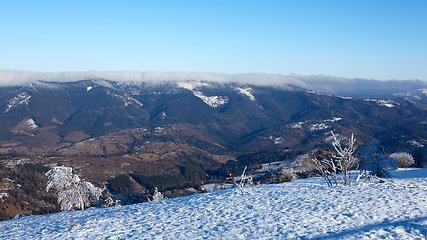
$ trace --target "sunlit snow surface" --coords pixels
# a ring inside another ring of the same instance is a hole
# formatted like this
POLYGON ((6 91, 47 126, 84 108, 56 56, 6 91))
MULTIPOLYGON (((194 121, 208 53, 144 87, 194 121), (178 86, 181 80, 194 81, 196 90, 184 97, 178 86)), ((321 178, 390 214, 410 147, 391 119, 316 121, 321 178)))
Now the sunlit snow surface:
POLYGON ((71 214, 67 212, 41 216, 34 216, 0 222, 0 239, 418 239, 425 239, 427 235, 427 169, 410 169, 394 172, 393 183, 363 183, 348 187, 327 187, 322 178, 314 178, 281 184, 246 187, 243 197, 237 189, 231 189, 141 204, 100 209, 89 209, 84 211, 74 212, 74 222, 78 224, 72 230, 68 230, 71 214), (418 188, 408 188, 409 181, 415 183, 418 188), (79 216, 83 217, 84 223, 81 227, 79 216))

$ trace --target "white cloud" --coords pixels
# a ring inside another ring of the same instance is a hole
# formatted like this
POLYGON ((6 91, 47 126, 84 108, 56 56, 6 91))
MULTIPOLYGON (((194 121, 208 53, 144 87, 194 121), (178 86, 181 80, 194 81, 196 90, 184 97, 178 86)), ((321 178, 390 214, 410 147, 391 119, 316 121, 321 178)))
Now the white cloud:
POLYGON ((228 83, 232 82, 265 86, 283 86, 290 84, 307 89, 343 95, 358 97, 371 97, 386 98, 391 97, 396 93, 416 89, 427 88, 427 82, 416 80, 411 80, 401 81, 395 80, 383 81, 359 79, 349 79, 337 77, 320 75, 303 76, 295 74, 287 76, 279 74, 262 74, 258 73, 238 74, 229 74, 198 72, 166 72, 148 71, 144 72, 134 71, 96 71, 74 72, 40 72, 26 71, 0 70, 0 86, 22 86, 34 82, 38 80, 56 82, 66 82, 93 79, 104 79, 116 81, 146 82, 151 83, 156 83, 170 81, 183 81, 188 80, 221 82, 228 83))
POLYGON ((306 86, 304 82, 293 77, 289 77, 278 74, 260 74, 256 73, 246 74, 224 74, 216 73, 194 72, 166 72, 148 71, 144 72, 132 71, 96 71, 74 72, 42 72, 24 71, 0 70, 0 86, 21 86, 38 80, 58 82, 65 82, 92 79, 106 79, 116 81, 149 82, 177 81, 194 80, 201 80, 219 82, 234 82, 268 86, 272 85, 293 84, 299 86, 306 86))

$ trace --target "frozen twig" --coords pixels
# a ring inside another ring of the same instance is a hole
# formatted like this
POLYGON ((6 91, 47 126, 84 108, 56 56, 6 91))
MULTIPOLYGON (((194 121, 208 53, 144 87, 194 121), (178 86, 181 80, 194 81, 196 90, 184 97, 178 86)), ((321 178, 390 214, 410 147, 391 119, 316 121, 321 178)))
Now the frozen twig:
POLYGON ((318 170, 327 183, 329 187, 333 187, 332 181, 338 186, 337 172, 342 172, 342 179, 344 186, 351 186, 351 169, 358 163, 358 158, 354 154, 357 147, 355 145, 355 139, 352 133, 351 138, 347 144, 347 147, 341 147, 341 141, 337 139, 336 135, 331 131, 334 140, 332 144, 337 154, 332 156, 332 158, 318 160, 320 159, 315 158, 311 161, 314 163, 314 169, 318 170))
POLYGON ((241 176, 241 180, 239 184, 237 184, 237 181, 236 183, 234 176, 233 178, 230 172, 229 172, 227 168, 226 169, 231 178, 236 186, 237 187, 238 187, 242 195, 244 194, 244 190, 243 190, 245 178, 245 172, 247 168, 247 166, 245 166, 244 170, 241 176))
POLYGON ((409 182, 406 187, 407 188, 418 188, 418 187, 415 183, 411 182, 409 182))

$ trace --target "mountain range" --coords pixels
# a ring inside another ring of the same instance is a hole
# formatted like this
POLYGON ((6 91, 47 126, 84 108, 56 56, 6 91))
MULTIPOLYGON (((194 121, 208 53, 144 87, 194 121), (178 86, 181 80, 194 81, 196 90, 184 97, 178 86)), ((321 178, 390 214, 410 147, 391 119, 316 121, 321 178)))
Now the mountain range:
MULTIPOLYGON (((122 130, 139 128, 151 133, 156 129, 172 127, 174 135, 190 135, 220 152, 254 152, 276 147, 308 149, 325 143, 326 135, 331 130, 348 136, 352 131, 363 143, 372 138, 377 138, 391 148, 408 141, 413 140, 421 144, 425 143, 426 136, 427 105, 421 102, 410 101, 399 98, 391 99, 357 98, 307 90, 291 85, 285 85, 272 87, 240 84, 197 81, 167 82, 159 84, 122 82, 103 80, 86 80, 76 82, 58 83, 38 81, 23 87, 0 87, 0 127, 3 153, 18 152, 29 154, 59 154, 66 153, 70 147, 77 147, 84 140, 103 136, 122 130)), ((129 150, 130 145, 125 147, 123 151, 129 150)))

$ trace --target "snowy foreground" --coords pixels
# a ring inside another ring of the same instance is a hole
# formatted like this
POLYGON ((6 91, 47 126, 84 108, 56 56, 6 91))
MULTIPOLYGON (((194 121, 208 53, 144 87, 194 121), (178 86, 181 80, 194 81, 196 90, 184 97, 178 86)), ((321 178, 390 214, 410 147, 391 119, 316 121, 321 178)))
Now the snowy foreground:
POLYGON ((245 195, 241 196, 237 189, 232 189, 140 204, 74 212, 74 222, 79 224, 69 231, 71 213, 67 212, 41 216, 34 216, 0 222, 0 239, 152 239, 377 239, 381 238, 392 239, 425 239, 427 235, 427 169, 395 170, 393 183, 363 183, 350 187, 340 187, 328 188, 322 178, 314 178, 281 184, 250 187, 245 188, 245 195), (415 183, 417 188, 408 187, 409 182, 415 183), (81 226, 79 216, 83 216, 83 226, 81 226))

